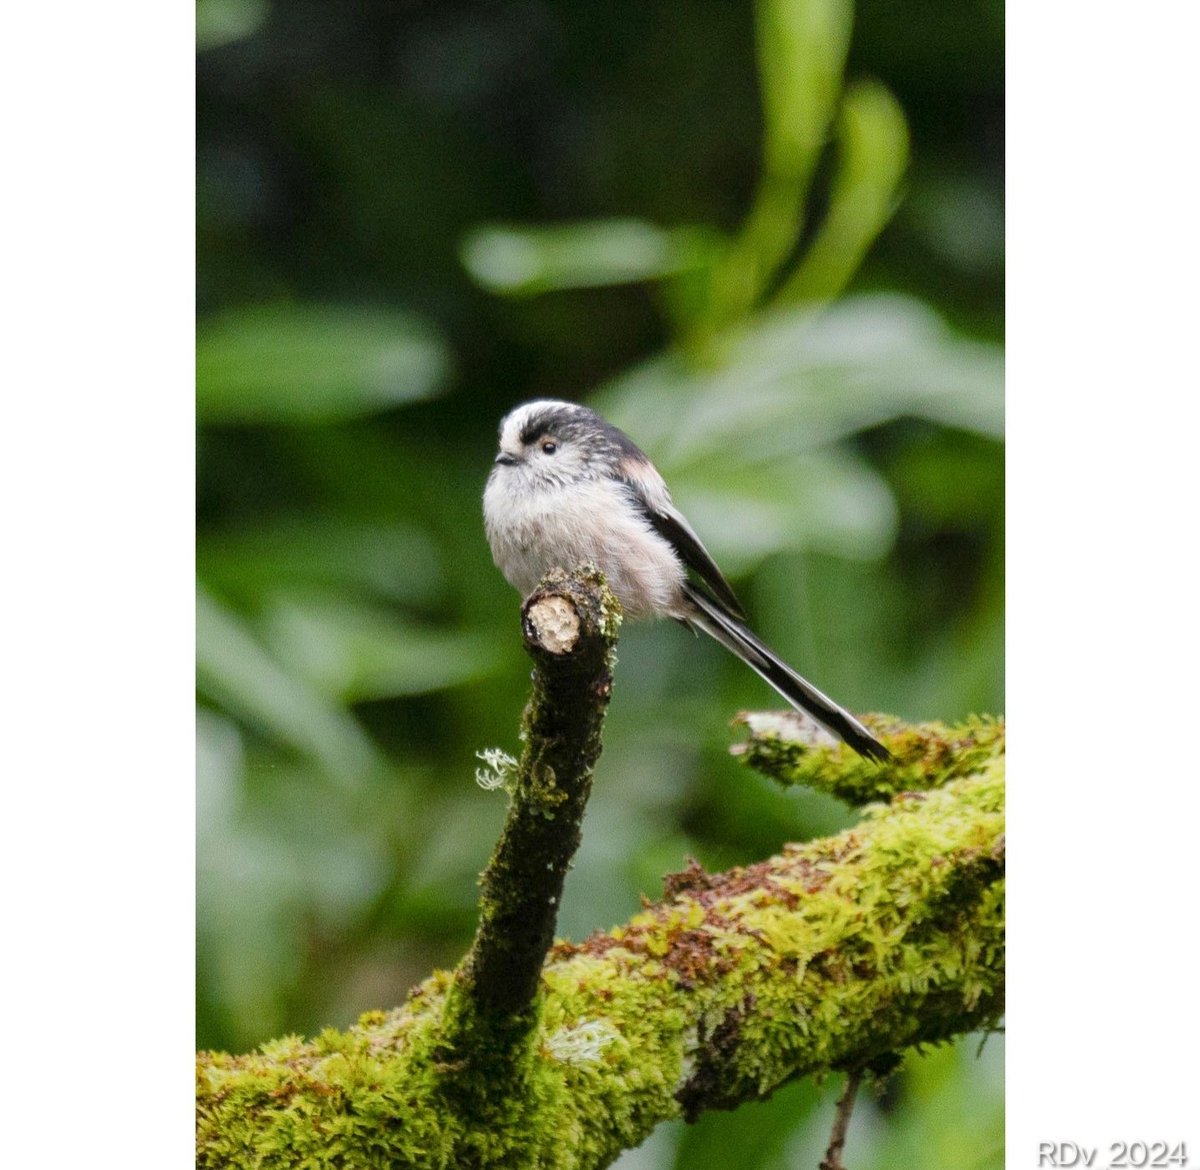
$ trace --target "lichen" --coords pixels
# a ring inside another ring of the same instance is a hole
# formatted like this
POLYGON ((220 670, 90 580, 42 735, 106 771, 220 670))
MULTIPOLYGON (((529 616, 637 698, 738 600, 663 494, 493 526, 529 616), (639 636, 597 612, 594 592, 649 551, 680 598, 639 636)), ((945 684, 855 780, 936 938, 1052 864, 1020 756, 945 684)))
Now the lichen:
POLYGON ((500 748, 490 748, 476 752, 476 758, 482 760, 486 766, 475 770, 475 782, 484 791, 493 791, 499 788, 503 788, 511 793, 512 786, 518 766, 518 761, 500 748))

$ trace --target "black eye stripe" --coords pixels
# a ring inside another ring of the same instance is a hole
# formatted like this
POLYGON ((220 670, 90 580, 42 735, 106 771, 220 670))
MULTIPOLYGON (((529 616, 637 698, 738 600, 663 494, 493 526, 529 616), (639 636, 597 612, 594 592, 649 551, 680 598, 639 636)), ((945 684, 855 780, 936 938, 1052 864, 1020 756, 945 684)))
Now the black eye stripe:
POLYGON ((521 442, 525 444, 534 444, 549 432, 548 420, 543 417, 538 417, 533 419, 521 430, 520 437, 521 442))
POLYGON ((581 450, 589 462, 609 460, 614 463, 622 457, 632 457, 643 460, 647 458, 624 433, 587 408, 572 404, 561 404, 537 410, 527 417, 519 432, 519 441, 523 446, 533 447, 548 439, 561 449, 564 444, 576 443, 576 450, 581 450))
POLYGON ((581 432, 583 419, 574 416, 584 414, 582 408, 541 410, 527 420, 520 432, 520 442, 531 445, 553 435, 554 440, 560 443, 567 441, 581 432))

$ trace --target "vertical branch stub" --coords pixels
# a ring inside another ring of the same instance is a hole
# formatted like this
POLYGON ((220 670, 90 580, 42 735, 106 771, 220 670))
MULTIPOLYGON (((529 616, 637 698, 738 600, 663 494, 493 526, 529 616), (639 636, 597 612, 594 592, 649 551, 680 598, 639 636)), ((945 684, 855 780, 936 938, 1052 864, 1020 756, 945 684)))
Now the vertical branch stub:
POLYGON ((476 1024, 486 1020, 497 1026, 528 1010, 536 994, 545 957, 551 945, 565 877, 581 838, 581 822, 591 787, 593 766, 601 751, 601 726, 612 690, 611 665, 620 619, 620 607, 597 571, 591 568, 568 573, 556 571, 548 575, 521 608, 524 644, 534 663, 531 694, 523 716, 524 747, 502 835, 482 878, 479 924, 473 945, 458 974, 476 1024))

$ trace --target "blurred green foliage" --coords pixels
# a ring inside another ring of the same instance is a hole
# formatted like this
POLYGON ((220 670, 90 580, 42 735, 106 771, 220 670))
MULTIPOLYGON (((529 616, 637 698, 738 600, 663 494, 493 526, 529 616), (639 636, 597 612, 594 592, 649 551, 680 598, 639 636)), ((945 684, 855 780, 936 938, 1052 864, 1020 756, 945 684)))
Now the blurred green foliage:
MULTIPOLYGON (((677 500, 736 583, 762 635, 820 685, 854 708, 945 719, 1002 708, 1002 7, 996 3, 764 0, 760 4, 635 2, 400 5, 198 0, 198 123, 198 1044, 241 1050, 275 1034, 348 1024, 361 1010, 393 1004, 434 966, 454 964, 471 936, 476 884, 503 817, 503 797, 475 787, 476 750, 515 744, 529 667, 519 647, 518 599, 491 565, 478 510, 499 417, 516 402, 543 394, 585 399, 633 435, 665 472, 677 500)), ((732 714, 777 702, 750 671, 672 626, 626 627, 597 783, 559 925, 572 938, 625 919, 691 853, 712 869, 762 857, 791 840, 840 828, 849 818, 835 801, 758 782, 727 758, 732 714)), ((861 1108, 848 1147, 854 1165, 1001 1166, 1000 1039, 976 1061, 974 1041, 909 1060, 879 1103, 861 1108)), ((628 1167, 816 1165, 835 1094, 804 1082, 742 1112, 664 1128, 620 1163, 628 1167)))

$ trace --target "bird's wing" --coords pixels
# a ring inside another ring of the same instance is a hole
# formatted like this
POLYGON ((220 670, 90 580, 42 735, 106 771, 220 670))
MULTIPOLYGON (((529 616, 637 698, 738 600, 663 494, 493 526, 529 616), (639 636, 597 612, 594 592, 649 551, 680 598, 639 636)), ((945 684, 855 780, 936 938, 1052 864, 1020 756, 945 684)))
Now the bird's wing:
POLYGON ((745 618, 744 610, 735 593, 687 520, 672 503, 665 482, 644 453, 636 449, 622 458, 619 465, 621 476, 628 488, 632 499, 652 528, 672 546, 684 564, 694 572, 720 603, 736 618, 745 618))

